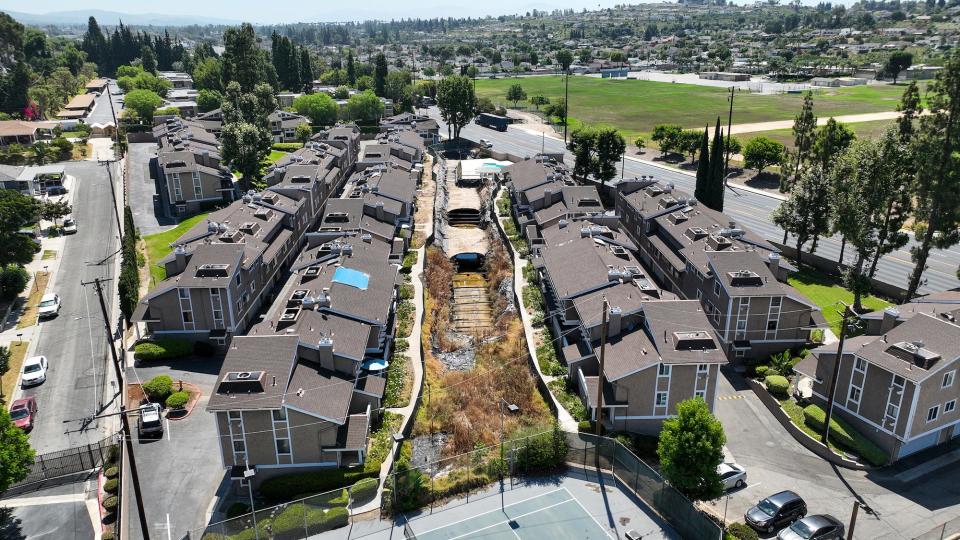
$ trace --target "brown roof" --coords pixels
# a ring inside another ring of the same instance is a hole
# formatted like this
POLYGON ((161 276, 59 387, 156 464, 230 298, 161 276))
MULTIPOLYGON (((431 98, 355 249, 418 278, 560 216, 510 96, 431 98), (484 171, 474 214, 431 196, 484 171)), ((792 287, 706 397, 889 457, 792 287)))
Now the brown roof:
POLYGON ((94 104, 95 96, 91 94, 80 94, 75 96, 69 101, 65 107, 67 109, 80 109, 84 110, 88 109, 94 104))
POLYGON ((645 322, 650 334, 650 340, 665 363, 726 363, 726 357, 718 345, 714 330, 697 300, 664 300, 644 303, 645 322))
POLYGON ((307 413, 330 421, 337 424, 343 424, 347 421, 348 412, 354 389, 354 378, 335 372, 321 368, 317 363, 301 360, 295 365, 284 399, 284 404, 307 413))
POLYGON ((35 122, 16 120, 7 120, 5 121, 0 121, 0 136, 4 137, 9 136, 31 136, 39 129, 48 129, 52 130, 57 124, 54 122, 35 122))
POLYGON ((295 336, 272 336, 237 336, 232 339, 218 377, 218 383, 208 402, 207 410, 266 409, 279 409, 283 401, 283 395, 286 390, 288 377, 296 359, 299 339, 295 336), (240 394, 228 392, 223 382, 229 372, 255 372, 262 371, 262 392, 240 394), (277 384, 272 384, 275 376, 277 384))
POLYGON ((918 314, 881 336, 877 336, 867 343, 858 348, 844 349, 886 370, 912 381, 921 382, 945 365, 960 357, 960 327, 949 322, 924 314, 918 314), (917 348, 912 353, 910 348, 917 348))

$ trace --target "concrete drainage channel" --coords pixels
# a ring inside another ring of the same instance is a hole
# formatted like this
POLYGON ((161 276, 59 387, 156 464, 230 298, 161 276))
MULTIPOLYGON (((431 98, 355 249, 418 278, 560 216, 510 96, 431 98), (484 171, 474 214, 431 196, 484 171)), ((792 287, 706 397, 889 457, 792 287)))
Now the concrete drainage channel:
POLYGON ((459 333, 474 334, 490 327, 493 321, 491 300, 488 291, 488 285, 485 274, 479 272, 463 271, 454 275, 452 286, 453 302, 451 308, 451 318, 452 328, 459 333))

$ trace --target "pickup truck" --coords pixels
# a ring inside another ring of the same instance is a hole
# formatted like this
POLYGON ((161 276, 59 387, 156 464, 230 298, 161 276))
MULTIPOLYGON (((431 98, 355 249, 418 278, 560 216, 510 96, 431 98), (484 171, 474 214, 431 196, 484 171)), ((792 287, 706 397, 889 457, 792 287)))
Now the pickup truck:
POLYGON ((138 422, 138 433, 141 438, 152 437, 163 437, 163 427, 161 411, 159 404, 153 403, 147 403, 139 407, 140 416, 138 422))

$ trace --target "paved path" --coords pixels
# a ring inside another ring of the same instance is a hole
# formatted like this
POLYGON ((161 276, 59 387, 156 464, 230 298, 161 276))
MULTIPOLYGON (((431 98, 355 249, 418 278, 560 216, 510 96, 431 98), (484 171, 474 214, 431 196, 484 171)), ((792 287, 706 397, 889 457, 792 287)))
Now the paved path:
MULTIPOLYGON (((793 128, 794 120, 789 120, 739 124, 731 125, 731 132, 734 134, 749 133, 774 130, 789 129, 793 128)), ((838 122, 847 123, 854 123, 897 119, 901 114, 896 111, 886 111, 882 112, 837 116, 832 117, 838 122)), ((817 126, 825 126, 831 117, 819 117, 817 120, 817 126)))

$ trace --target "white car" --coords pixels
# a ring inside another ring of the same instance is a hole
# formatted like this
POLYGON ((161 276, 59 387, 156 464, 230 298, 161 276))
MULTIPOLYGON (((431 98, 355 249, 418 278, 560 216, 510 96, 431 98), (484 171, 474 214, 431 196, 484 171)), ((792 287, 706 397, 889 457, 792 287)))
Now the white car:
POLYGON ((745 469, 741 466, 735 463, 730 462, 721 463, 717 468, 717 471, 720 476, 725 491, 735 488, 741 488, 745 486, 747 482, 747 477, 745 469))
POLYGON ((75 219, 69 217, 64 220, 63 225, 63 234, 73 234, 77 233, 77 224, 75 219))
POLYGON ((482 148, 486 148, 488 149, 493 147, 493 143, 490 141, 486 139, 481 138, 480 140, 479 138, 479 144, 482 148))
POLYGON ((38 317, 42 319, 56 316, 61 308, 61 301, 59 296, 54 293, 47 293, 42 298, 38 308, 38 317))
POLYGON ((48 367, 48 363, 45 356, 36 356, 27 359, 24 363, 21 375, 21 383, 23 387, 38 385, 45 382, 48 367))

